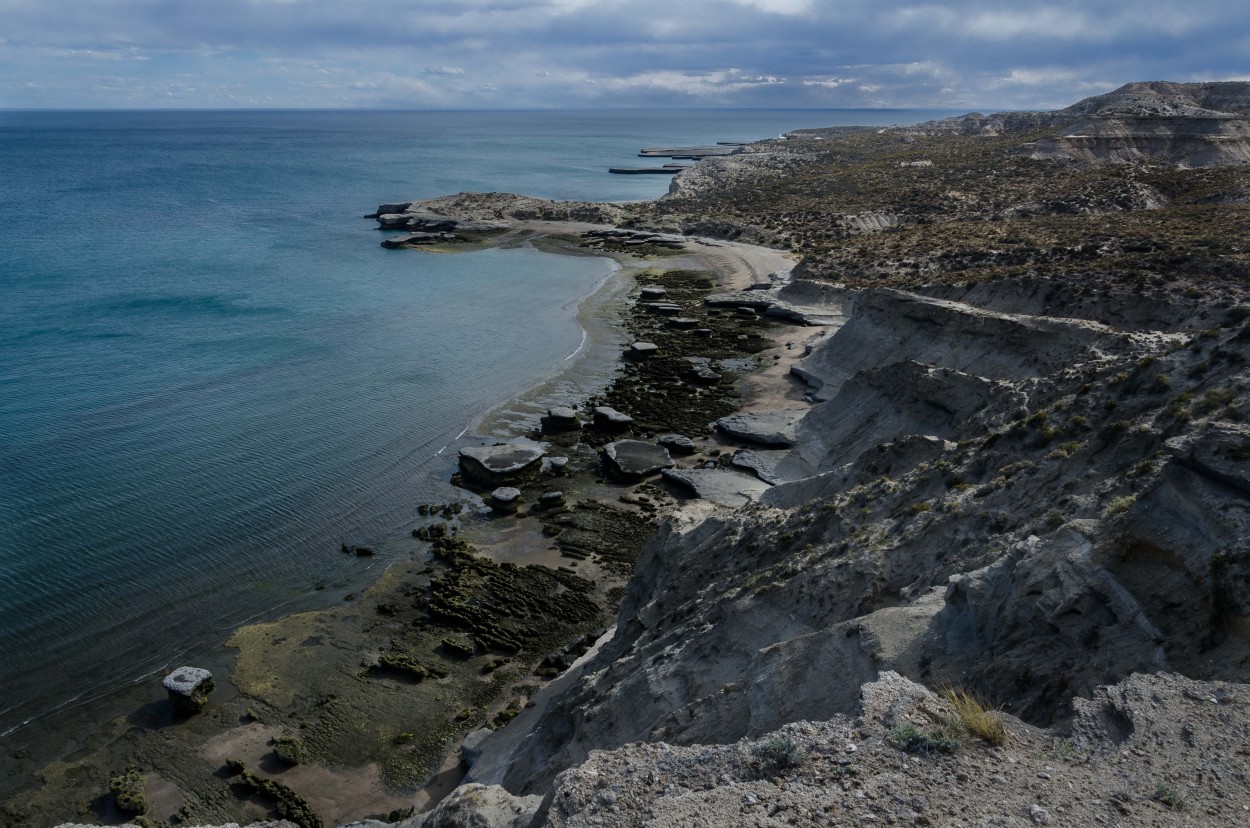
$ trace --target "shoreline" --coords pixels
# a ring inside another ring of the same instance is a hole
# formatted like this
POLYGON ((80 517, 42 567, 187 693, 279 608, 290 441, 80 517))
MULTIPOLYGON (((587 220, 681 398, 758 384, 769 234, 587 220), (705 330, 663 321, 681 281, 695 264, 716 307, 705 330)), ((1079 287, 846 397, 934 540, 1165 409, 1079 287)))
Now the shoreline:
MULTIPOLYGON (((767 249, 725 269, 725 250, 713 257, 701 256, 712 248, 652 259, 627 254, 609 255, 580 247, 579 234, 600 225, 571 222, 517 222, 505 237, 486 246, 528 245, 552 254, 611 258, 619 265, 576 301, 573 310, 583 330, 583 340, 574 351, 539 380, 474 417, 438 454, 468 439, 488 439, 532 427, 543 409, 570 396, 585 398, 604 391, 621 365, 621 347, 629 339, 619 319, 628 308, 638 276, 652 269, 683 266, 715 266, 720 290, 745 287, 762 258, 784 264, 785 254, 767 249)), ((192 658, 200 661, 223 662, 227 669, 212 704, 223 714, 212 727, 188 727, 175 739, 198 751, 200 760, 220 761, 222 749, 234 749, 259 764, 268 754, 268 741, 281 732, 252 716, 253 695, 238 680, 240 651, 234 646, 245 632, 342 611, 344 607, 334 606, 302 610, 234 628, 221 659, 192 658)), ((330 779, 351 779, 351 785, 332 784, 311 765, 275 774, 297 789, 309 785, 321 792, 343 797, 334 809, 336 818, 355 818, 407 806, 431 807, 459 781, 459 751, 463 735, 447 745, 433 781, 411 796, 395 796, 382 780, 375 763, 329 771, 330 779)), ((114 694, 149 712, 146 717, 133 712, 93 729, 112 733, 88 738, 81 751, 103 760, 101 765, 116 764, 122 754, 163 764, 159 757, 131 744, 134 733, 122 735, 121 722, 141 723, 147 717, 150 737, 168 725, 154 709, 162 706, 148 680, 139 680, 114 694)), ((540 551, 545 539, 537 532, 527 541, 506 540, 511 549, 499 554, 500 538, 485 538, 487 555, 560 566, 560 558, 540 551)), ((366 583, 356 606, 392 579, 414 574, 425 555, 417 553, 411 561, 395 560, 366 583)), ((57 776, 67 780, 72 767, 56 760, 44 768, 49 788, 56 788, 57 776)), ((152 796, 171 814, 186 801, 173 793, 152 796)), ((172 786, 165 774, 148 773, 154 791, 172 786)), ((15 790, 10 803, 29 791, 27 784, 15 790)), ((430 471, 441 485, 447 482, 438 469, 430 471)), ((706 435, 709 446, 720 443, 715 435, 706 435)), ((105 812, 98 817, 111 820, 119 815, 105 812)), ((473 499, 469 493, 460 490, 462 499, 473 499)), ((83 702, 86 707, 100 699, 83 702)))

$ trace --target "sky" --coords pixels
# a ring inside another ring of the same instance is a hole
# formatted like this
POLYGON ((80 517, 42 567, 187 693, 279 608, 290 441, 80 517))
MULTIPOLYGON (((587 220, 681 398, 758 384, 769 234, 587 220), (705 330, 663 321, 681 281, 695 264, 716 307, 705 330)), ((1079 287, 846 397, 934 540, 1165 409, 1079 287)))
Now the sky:
POLYGON ((91 108, 335 107, 464 109, 573 107, 1056 108, 1135 80, 1250 80, 1250 3, 1245 0, 979 0, 943 4, 893 0, 360 0, 0 0, 0 107, 91 108))

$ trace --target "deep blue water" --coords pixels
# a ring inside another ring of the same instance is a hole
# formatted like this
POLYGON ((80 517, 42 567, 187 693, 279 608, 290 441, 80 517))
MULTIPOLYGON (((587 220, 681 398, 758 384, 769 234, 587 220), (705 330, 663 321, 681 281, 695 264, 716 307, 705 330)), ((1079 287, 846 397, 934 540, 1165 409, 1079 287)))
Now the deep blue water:
POLYGON ((597 200, 651 199, 666 190, 667 177, 608 176, 606 166, 630 162, 640 146, 768 138, 788 129, 836 124, 913 122, 946 113, 813 111, 669 111, 585 112, 0 112, 0 642, 0 734, 76 699, 90 698, 220 643, 234 625, 314 600, 316 583, 358 584, 365 563, 337 551, 340 539, 371 543, 381 550, 374 568, 412 550, 405 539, 418 503, 444 494, 448 457, 434 457, 476 414, 554 369, 582 340, 570 307, 613 269, 607 260, 549 256, 527 249, 444 256, 381 249, 374 223, 358 218, 380 203, 471 190, 597 200))

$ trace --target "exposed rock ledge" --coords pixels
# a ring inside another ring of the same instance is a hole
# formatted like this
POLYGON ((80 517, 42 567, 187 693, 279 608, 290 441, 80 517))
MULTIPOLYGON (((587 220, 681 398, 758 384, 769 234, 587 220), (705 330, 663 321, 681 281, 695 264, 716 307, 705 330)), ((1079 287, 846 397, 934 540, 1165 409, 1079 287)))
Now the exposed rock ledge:
MULTIPOLYGON (((391 825, 367 819, 342 828, 579 828, 583 826, 676 826, 894 824, 1020 828, 1041 825, 1243 825, 1249 808, 1250 753, 1245 747, 1250 685, 1192 681, 1173 674, 1134 675, 1078 701, 1070 732, 1052 733, 1003 716, 1006 744, 994 747, 961 727, 947 700, 888 670, 862 687, 857 713, 819 721, 796 721, 773 732, 727 744, 679 746, 663 742, 635 743, 610 751, 593 751, 582 763, 560 774, 543 796, 514 796, 500 787, 472 783, 459 787, 433 811, 391 825)), ((246 828, 297 828, 288 822, 264 822, 246 828)))

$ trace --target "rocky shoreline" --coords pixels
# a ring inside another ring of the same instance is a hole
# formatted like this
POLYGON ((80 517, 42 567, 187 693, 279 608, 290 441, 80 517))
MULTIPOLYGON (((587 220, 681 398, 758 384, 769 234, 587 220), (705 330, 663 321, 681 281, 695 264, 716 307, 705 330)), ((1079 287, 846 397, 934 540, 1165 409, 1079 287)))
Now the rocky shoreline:
MULTIPOLYGON (((587 399, 585 427, 514 434, 527 446, 543 439, 569 456, 529 463, 544 452, 520 447, 519 476, 493 475, 468 458, 492 449, 462 451, 463 464, 478 475, 456 476, 464 496, 418 509, 431 520, 414 532, 416 544, 434 552, 392 565, 379 581, 345 606, 301 613, 236 631, 227 645, 237 651, 224 697, 220 691, 200 716, 157 723, 153 734, 112 735, 72 764, 50 766, 41 775, 44 786, 4 803, 10 825, 56 821, 56 812, 66 815, 90 807, 101 819, 124 817, 107 793, 66 809, 66 793, 98 779, 103 793, 120 758, 141 771, 148 821, 218 821, 272 812, 276 795, 261 789, 266 778, 333 823, 369 811, 391 817, 437 799, 460 779, 458 738, 474 727, 500 726, 526 707, 528 697, 567 667, 607 628, 643 541, 682 494, 657 488, 660 470, 628 467, 631 437, 651 434, 657 427, 710 422, 697 412, 733 410, 738 377, 754 369, 753 355, 772 343, 760 333, 772 324, 714 310, 698 330, 670 326, 671 317, 651 313, 642 302, 625 310, 629 339, 645 335, 665 343, 666 352, 645 362, 622 352, 614 362, 623 375, 591 385, 603 389, 602 399, 587 399), (711 369, 685 361, 678 337, 729 361, 715 382, 693 381, 691 371, 711 369), (626 407, 648 404, 637 425, 625 419, 597 427, 590 415, 598 402, 626 407), (640 389, 647 383, 636 374, 692 389, 691 407, 640 389), (626 467, 604 478, 603 461, 619 447, 626 467), (491 496, 504 482, 518 486, 509 505, 491 496), (239 789, 239 779, 255 779, 254 794, 239 789), (433 780, 413 798, 414 786, 433 780), (234 765, 251 777, 223 770, 234 765)), ((626 266, 613 283, 635 285, 634 293, 668 289, 702 315, 701 297, 720 284, 686 249, 638 244, 608 252, 626 266)), ((440 252, 531 244, 557 254, 605 255, 586 226, 500 224, 458 242, 441 238, 440 252)), ((685 463, 716 462, 697 451, 687 438, 673 446, 685 463)), ((510 426, 490 421, 482 425, 496 435, 510 426)), ((344 543, 345 553, 368 554, 364 548, 344 543)), ((741 284, 741 273, 727 273, 729 287, 741 284)), ((699 439, 699 452, 716 443, 699 439)))
MULTIPOLYGON (((497 695, 507 726, 478 728, 500 708, 485 705, 463 721, 465 780, 431 812, 398 821, 402 827, 893 823, 898 825, 1243 825, 1250 813, 1250 598, 1250 465, 1250 252, 1240 231, 1250 220, 1250 84, 1136 84, 1055 112, 973 116, 895 130, 814 130, 742 148, 681 171, 668 198, 631 206, 554 202, 503 194, 465 194, 378 211, 392 227, 415 228, 406 215, 446 224, 432 249, 456 249, 556 232, 585 250, 654 255, 625 323, 629 353, 613 383, 568 411, 551 409, 539 431, 466 459, 464 482, 495 498, 501 517, 431 531, 442 565, 417 576, 450 588, 409 596, 413 613, 436 597, 463 634, 451 649, 483 662, 516 643, 538 616, 481 614, 501 601, 479 596, 519 550, 544 550, 560 594, 581 596, 586 632, 541 660, 520 704, 497 695), (742 245, 744 239, 801 253, 794 269, 768 266, 779 254, 742 245), (592 636, 619 602, 611 634, 592 636)), ((298 656, 282 634, 261 661, 298 656)), ((394 657, 392 666, 429 671, 428 663, 394 657)))

